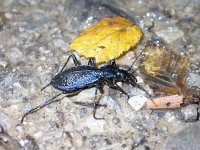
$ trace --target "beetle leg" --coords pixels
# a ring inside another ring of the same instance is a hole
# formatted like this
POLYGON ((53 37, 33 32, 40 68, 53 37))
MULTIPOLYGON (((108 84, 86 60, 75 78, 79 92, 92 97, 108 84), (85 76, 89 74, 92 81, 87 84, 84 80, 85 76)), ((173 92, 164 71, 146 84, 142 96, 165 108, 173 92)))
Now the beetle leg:
POLYGON ((88 65, 93 66, 95 67, 96 65, 94 59, 95 58, 90 58, 88 62, 88 65))
POLYGON ((115 69, 117 67, 116 63, 114 59, 113 58, 110 62, 110 65, 114 67, 115 69))
MULTIPOLYGON (((131 64, 130 68, 132 68, 133 66, 142 54, 146 48, 145 48, 138 54, 140 55, 136 56, 136 58, 132 64, 131 64)), ((130 71, 132 69, 128 70, 130 71)), ((133 71, 133 73, 134 73, 134 72, 133 71)))
POLYGON ((64 92, 61 93, 66 94, 67 94, 67 97, 74 96, 78 94, 78 93, 82 91, 81 89, 73 92, 62 91, 64 92))
POLYGON ((127 93, 118 85, 116 83, 110 82, 111 81, 107 79, 102 77, 101 79, 103 80, 100 82, 105 82, 105 84, 109 86, 111 88, 119 91, 123 94, 127 96, 127 100, 128 99, 131 97, 127 94, 129 93, 127 93))
MULTIPOLYGON (((93 104, 93 118, 97 120, 101 120, 105 118, 100 118, 96 117, 96 111, 99 104, 100 99, 99 98, 96 102, 97 96, 97 92, 99 88, 96 88, 95 92, 95 96, 93 104)), ((101 92, 101 89, 100 90, 101 92)))
POLYGON ((114 82, 114 86, 113 84, 109 84, 107 85, 111 88, 119 91, 123 94, 127 96, 127 100, 128 99, 130 98, 129 94, 124 91, 120 86, 115 83, 114 82))
POLYGON ((21 123, 22 124, 24 120, 24 118, 28 115, 33 113, 45 107, 46 106, 51 104, 52 103, 57 102, 63 99, 64 97, 60 99, 55 100, 55 98, 59 97, 62 93, 59 94, 53 97, 48 101, 43 104, 41 104, 37 106, 34 108, 33 108, 27 112, 22 116, 20 124, 21 123))
POLYGON ((136 83, 129 83, 134 87, 136 87, 140 89, 146 93, 149 97, 152 97, 143 87, 136 83))
POLYGON ((66 66, 70 59, 71 58, 72 58, 75 65, 76 66, 80 66, 81 64, 77 59, 75 55, 73 54, 71 54, 68 58, 66 62, 60 72, 62 72, 66 66))
MULTIPOLYGON (((74 104, 82 106, 90 107, 91 108, 92 106, 92 109, 94 104, 92 103, 88 103, 75 101, 74 103, 73 101, 74 104)), ((100 107, 107 107, 107 105, 105 104, 98 104, 97 108, 100 107)))
POLYGON ((106 107, 106 105, 100 105, 99 103, 100 99, 99 98, 96 102, 97 96, 97 92, 98 90, 102 91, 102 89, 98 86, 97 88, 96 86, 95 92, 95 96, 92 104, 90 103, 75 102, 74 103, 78 105, 87 106, 92 106, 93 108, 93 118, 97 120, 101 120, 105 118, 100 118, 96 117, 96 111, 99 106, 102 106, 106 107))
MULTIPOLYGON (((62 68, 60 72, 60 73, 63 72, 63 71, 70 59, 71 58, 72 58, 75 65, 76 66, 80 66, 81 64, 77 59, 75 55, 73 54, 71 54, 68 58, 66 62, 62 68)), ((44 87, 41 89, 42 92, 44 89, 50 85, 52 84, 50 83, 48 84, 44 87)))

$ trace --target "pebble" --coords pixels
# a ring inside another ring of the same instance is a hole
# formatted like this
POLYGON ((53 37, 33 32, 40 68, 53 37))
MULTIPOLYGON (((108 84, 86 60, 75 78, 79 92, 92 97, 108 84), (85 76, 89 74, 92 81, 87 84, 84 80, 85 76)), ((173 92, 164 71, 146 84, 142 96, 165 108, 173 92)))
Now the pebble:
POLYGON ((0 59, 0 66, 4 67, 5 69, 7 67, 8 63, 7 61, 3 60, 0 59))
POLYGON ((133 147, 136 147, 145 140, 145 136, 142 134, 138 134, 140 135, 136 135, 133 140, 133 147))
POLYGON ((162 38, 162 39, 168 43, 171 43, 175 41, 184 37, 184 32, 177 27, 167 27, 167 28, 160 30, 156 31, 156 34, 162 38))
POLYGON ((68 124, 64 126, 66 127, 64 127, 66 132, 70 132, 74 131, 75 124, 73 123, 75 122, 70 121, 72 122, 66 123, 68 124))
POLYGON ((149 18, 145 18, 142 23, 143 23, 143 26, 148 29, 152 28, 153 26, 153 21, 149 18))
POLYGON ((118 117, 114 117, 112 120, 112 122, 116 125, 120 123, 120 119, 118 117))
POLYGON ((12 47, 14 48, 11 48, 8 55, 9 55, 10 60, 12 60, 12 61, 20 58, 24 55, 23 54, 17 47, 12 47))
POLYGON ((13 14, 11 13, 5 13, 5 15, 7 19, 11 19, 13 16, 13 14))
POLYGON ((53 41, 55 46, 59 48, 61 48, 61 50, 66 51, 67 47, 68 49, 68 44, 64 41, 61 39, 54 39, 53 41))
POLYGON ((25 133, 24 132, 24 128, 20 125, 17 125, 16 127, 16 131, 20 133, 21 134, 25 133))
POLYGON ((90 130, 88 127, 85 127, 81 129, 80 132, 82 136, 85 136, 89 134, 90 130))
POLYGON ((20 140, 20 143, 24 150, 39 150, 39 148, 34 138, 30 136, 26 136, 26 138, 22 140, 20 140))
POLYGON ((200 88, 200 75, 198 74, 193 73, 189 73, 188 77, 187 77, 186 81, 189 86, 194 87, 200 88))
POLYGON ((131 106, 133 108, 134 108, 135 111, 137 111, 144 107, 144 106, 148 100, 145 96, 141 95, 136 95, 138 96, 134 96, 129 99, 128 102, 131 106))
POLYGON ((87 112, 87 108, 86 107, 82 107, 81 109, 80 107, 80 118, 84 118, 86 116, 87 112))
POLYGON ((154 114, 158 117, 156 118, 160 119, 165 116, 166 112, 164 111, 155 111, 154 114))
POLYGON ((6 114, 2 112, 0 112, 0 125, 5 129, 9 129, 11 126, 11 118, 6 114))
POLYGON ((182 108, 181 111, 181 112, 183 116, 185 121, 189 122, 190 121, 196 121, 198 118, 198 109, 197 111, 198 105, 194 104, 189 104, 191 105, 187 105, 187 106, 182 108))

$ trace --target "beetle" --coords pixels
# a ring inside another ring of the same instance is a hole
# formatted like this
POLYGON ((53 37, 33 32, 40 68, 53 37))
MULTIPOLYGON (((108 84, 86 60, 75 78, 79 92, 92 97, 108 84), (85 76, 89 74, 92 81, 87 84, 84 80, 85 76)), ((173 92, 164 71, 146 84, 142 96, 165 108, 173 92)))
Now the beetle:
POLYGON ((77 59, 75 55, 71 54, 68 58, 66 62, 60 72, 54 77, 52 79, 49 84, 47 84, 44 88, 40 89, 43 90, 50 85, 51 85, 56 89, 60 91, 62 91, 63 92, 55 96, 45 103, 38 106, 32 109, 27 112, 22 116, 21 123, 23 123, 24 118, 29 114, 33 113, 42 108, 50 104, 62 100, 60 99, 55 99, 62 94, 72 95, 76 94, 85 89, 90 89, 88 88, 96 87, 95 94, 95 96, 93 104, 93 117, 96 119, 101 119, 103 118, 98 118, 95 116, 97 107, 99 102, 100 101, 96 101, 96 97, 98 89, 102 94, 103 90, 103 86, 106 85, 110 88, 120 91, 123 94, 129 99, 129 94, 124 91, 117 83, 117 82, 121 82, 127 84, 129 84, 140 89, 144 91, 149 95, 144 88, 137 84, 137 80, 131 71, 131 68, 127 69, 119 67, 115 62, 115 60, 111 60, 108 64, 104 65, 99 68, 95 65, 94 59, 90 58, 88 62, 88 65, 82 65, 77 59), (68 69, 65 69, 66 66, 70 59, 71 57, 73 61, 75 66, 68 69))

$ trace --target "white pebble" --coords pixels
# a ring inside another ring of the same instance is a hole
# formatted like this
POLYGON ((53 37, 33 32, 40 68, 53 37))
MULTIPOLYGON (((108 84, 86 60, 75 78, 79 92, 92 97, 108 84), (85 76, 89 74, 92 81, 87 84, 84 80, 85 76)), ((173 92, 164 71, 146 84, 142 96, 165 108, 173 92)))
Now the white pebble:
POLYGON ((138 111, 139 110, 144 106, 148 99, 144 96, 142 95, 136 95, 138 96, 134 96, 130 98, 128 102, 129 104, 129 106, 130 104, 133 109, 134 107, 134 110, 138 111))

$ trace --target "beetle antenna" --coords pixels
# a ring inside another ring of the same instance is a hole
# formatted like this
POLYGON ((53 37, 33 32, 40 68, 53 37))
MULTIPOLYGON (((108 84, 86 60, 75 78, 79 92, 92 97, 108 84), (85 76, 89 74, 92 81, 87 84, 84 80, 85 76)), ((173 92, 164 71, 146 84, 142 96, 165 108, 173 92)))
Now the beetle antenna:
POLYGON ((135 63, 139 58, 141 56, 145 49, 144 48, 136 58, 130 67, 131 69, 135 63))
POLYGON ((150 98, 153 96, 149 94, 143 87, 136 83, 132 84, 131 85, 140 89, 145 92, 148 96, 150 98))
POLYGON ((46 88, 52 84, 50 83, 48 84, 41 89, 42 92, 45 88, 46 88))

